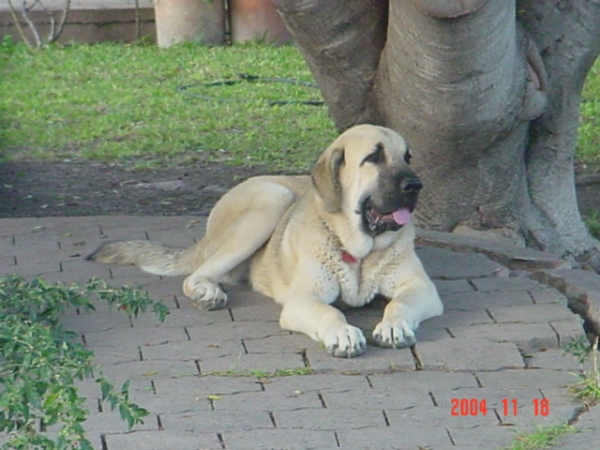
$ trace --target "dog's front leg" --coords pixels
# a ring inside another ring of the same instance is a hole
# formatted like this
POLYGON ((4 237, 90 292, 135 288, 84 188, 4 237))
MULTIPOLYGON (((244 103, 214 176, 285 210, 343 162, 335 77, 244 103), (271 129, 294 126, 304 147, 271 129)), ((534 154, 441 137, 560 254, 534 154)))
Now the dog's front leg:
POLYGON ((366 341, 362 331, 358 328, 348 324, 343 313, 334 307, 309 296, 303 297, 295 296, 286 300, 280 318, 280 325, 284 328, 289 330, 303 333, 324 345, 330 355, 349 358, 363 354, 366 350, 366 341))
POLYGON ((390 348, 400 348, 410 346, 416 343, 415 331, 421 322, 432 317, 441 315, 443 311, 443 305, 435 287, 423 272, 421 276, 412 278, 410 282, 399 288, 391 295, 392 299, 385 308, 382 321, 376 326, 373 332, 373 339, 379 346, 390 348))

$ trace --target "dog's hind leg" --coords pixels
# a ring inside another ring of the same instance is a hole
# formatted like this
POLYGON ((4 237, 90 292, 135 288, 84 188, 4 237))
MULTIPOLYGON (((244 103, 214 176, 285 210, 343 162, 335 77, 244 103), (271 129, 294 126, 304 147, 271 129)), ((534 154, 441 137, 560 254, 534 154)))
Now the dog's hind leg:
POLYGON ((198 268, 184 280, 183 287, 184 293, 194 301, 199 308, 211 310, 224 307, 228 297, 219 284, 226 275, 248 260, 252 255, 266 243, 273 233, 280 219, 294 201, 296 194, 290 189, 265 177, 258 177, 247 181, 237 186, 226 194, 215 206, 208 219, 206 234, 197 249, 204 254, 198 255, 198 260, 202 262, 198 268))

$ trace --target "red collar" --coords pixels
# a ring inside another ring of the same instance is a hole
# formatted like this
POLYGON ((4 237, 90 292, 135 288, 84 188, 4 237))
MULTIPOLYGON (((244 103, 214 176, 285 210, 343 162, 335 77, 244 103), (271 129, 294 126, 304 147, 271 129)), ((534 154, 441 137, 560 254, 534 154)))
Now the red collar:
POLYGON ((343 261, 350 264, 358 262, 357 261, 357 259, 352 255, 346 251, 344 250, 342 250, 341 255, 343 261))

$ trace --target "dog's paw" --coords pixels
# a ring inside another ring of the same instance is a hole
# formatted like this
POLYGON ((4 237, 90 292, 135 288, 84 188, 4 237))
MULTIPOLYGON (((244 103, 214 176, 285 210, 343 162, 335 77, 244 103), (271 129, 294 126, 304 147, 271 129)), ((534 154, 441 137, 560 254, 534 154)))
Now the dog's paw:
POLYGON ((213 282, 207 279, 202 279, 193 281, 189 278, 185 280, 183 289, 185 294, 192 299, 192 301, 199 309, 208 310, 215 310, 224 308, 227 302, 227 295, 219 284, 213 282))
POLYGON ((323 337, 322 342, 330 355, 337 357, 349 358, 363 354, 367 348, 366 340, 362 332, 359 328, 347 324, 343 324, 327 331, 323 337))
POLYGON ((413 328, 404 320, 388 320, 384 319, 376 326, 373 332, 373 338, 376 344, 382 347, 391 348, 399 348, 410 347, 416 343, 416 339, 413 328))

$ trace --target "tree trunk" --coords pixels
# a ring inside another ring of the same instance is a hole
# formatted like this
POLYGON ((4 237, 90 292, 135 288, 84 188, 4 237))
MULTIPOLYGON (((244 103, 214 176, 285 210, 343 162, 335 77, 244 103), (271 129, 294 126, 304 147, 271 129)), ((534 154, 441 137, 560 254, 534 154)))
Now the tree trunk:
POLYGON ((566 255, 580 256, 596 250, 597 242, 590 237, 578 211, 574 185, 573 164, 581 89, 586 75, 600 51, 600 2, 591 0, 522 0, 475 0, 398 0, 384 1, 278 0, 274 1, 321 88, 336 126, 341 130, 358 123, 375 123, 393 128, 404 135, 413 150, 414 167, 425 183, 417 213, 421 226, 448 231, 461 224, 480 229, 497 229, 521 236, 528 245, 566 255))

